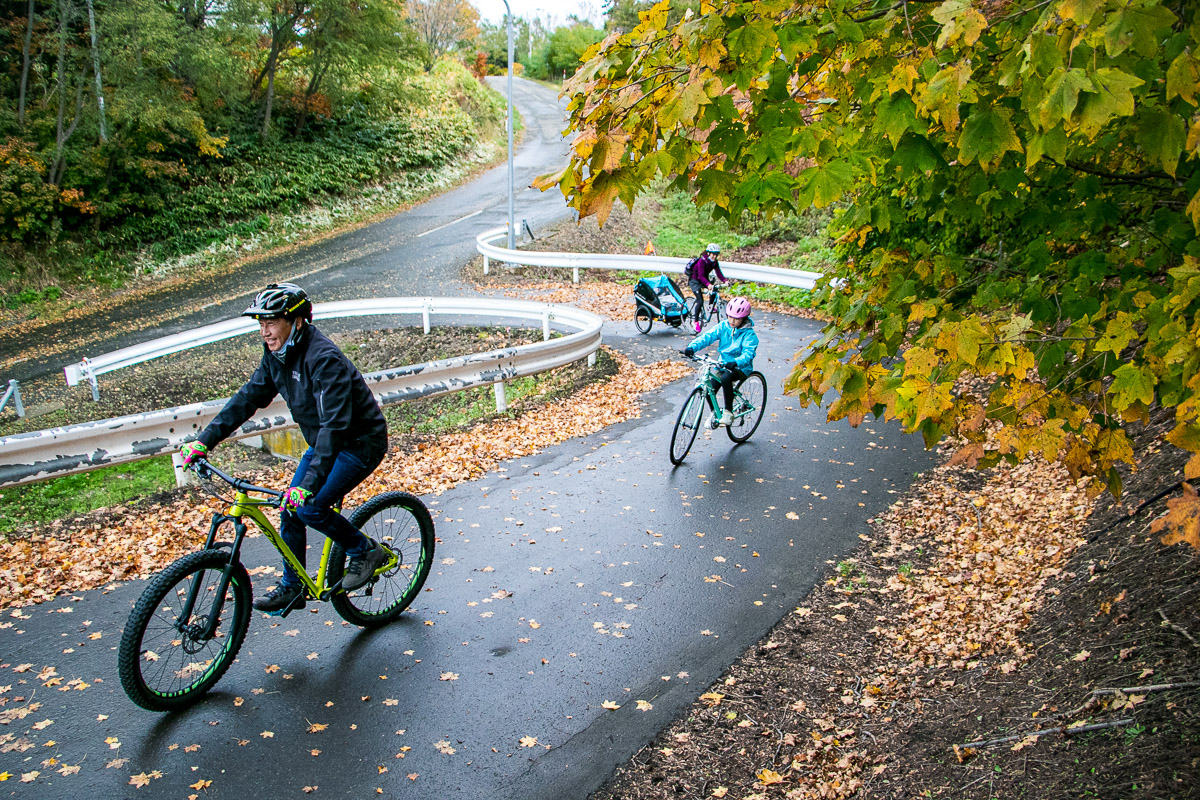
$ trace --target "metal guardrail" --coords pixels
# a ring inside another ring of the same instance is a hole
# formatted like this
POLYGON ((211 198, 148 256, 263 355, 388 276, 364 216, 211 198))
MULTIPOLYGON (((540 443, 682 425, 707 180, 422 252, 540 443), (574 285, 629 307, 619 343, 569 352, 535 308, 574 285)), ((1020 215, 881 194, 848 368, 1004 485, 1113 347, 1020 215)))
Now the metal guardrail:
MULTIPOLYGON (((488 298, 382 298, 315 305, 313 317, 320 318, 408 314, 421 314, 428 333, 431 314, 491 317, 541 323, 544 342, 375 372, 364 376, 382 405, 490 385, 555 368, 587 357, 592 364, 601 342, 602 318, 571 306, 488 298), (566 336, 549 339, 552 323, 574 331, 566 336)), ((170 453, 197 434, 224 406, 228 398, 0 438, 0 488, 170 453)), ((190 341, 183 333, 92 359, 106 372, 127 365, 254 330, 254 322, 247 320, 239 327, 224 323, 197 329, 190 341), (129 361, 135 349, 141 353, 137 361, 129 361)), ((240 428, 231 440, 295 426, 284 402, 279 398, 240 428)), ((501 406, 503 391, 497 388, 497 404, 501 406)))
MULTIPOLYGON (((579 269, 640 270, 652 270, 682 274, 689 260, 684 258, 637 255, 578 254, 574 253, 512 250, 494 245, 491 241, 507 237, 507 226, 481 232, 476 238, 478 252, 484 256, 484 272, 488 275, 492 259, 511 265, 573 268, 573 282, 579 283, 579 269)), ((812 289, 822 276, 818 273, 737 262, 722 262, 721 271, 729 278, 801 289, 812 289)))

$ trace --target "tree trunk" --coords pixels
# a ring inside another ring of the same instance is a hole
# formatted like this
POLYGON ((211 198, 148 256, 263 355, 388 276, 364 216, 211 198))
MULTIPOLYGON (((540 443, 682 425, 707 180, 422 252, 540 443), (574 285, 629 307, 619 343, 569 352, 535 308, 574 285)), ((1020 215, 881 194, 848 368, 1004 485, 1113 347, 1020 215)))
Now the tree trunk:
POLYGON ((23 130, 25 123, 26 92, 28 83, 28 75, 30 63, 30 53, 34 19, 34 10, 35 0, 29 0, 28 9, 28 16, 23 48, 22 69, 19 93, 18 124, 23 130))
POLYGON ((308 107, 310 99, 315 95, 322 79, 327 70, 328 61, 321 61, 314 68, 313 74, 307 87, 300 112, 300 116, 293 134, 297 136, 304 130, 308 114, 308 107))
POLYGON ((91 42, 91 50, 99 115, 99 136, 101 143, 107 140, 106 133, 104 99, 97 41, 97 34, 94 16, 93 0, 86 0, 88 13, 91 42))

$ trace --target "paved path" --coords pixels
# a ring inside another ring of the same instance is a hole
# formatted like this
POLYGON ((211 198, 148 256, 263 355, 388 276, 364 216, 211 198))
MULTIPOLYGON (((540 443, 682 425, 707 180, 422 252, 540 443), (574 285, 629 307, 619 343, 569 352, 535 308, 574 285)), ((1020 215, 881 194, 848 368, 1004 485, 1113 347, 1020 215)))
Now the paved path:
MULTIPOLYGON (((583 798, 705 689, 743 651, 800 603, 820 574, 868 533, 865 521, 888 505, 930 461, 919 441, 884 425, 828 425, 819 410, 801 410, 779 390, 793 353, 817 335, 816 323, 767 314, 757 320, 763 346, 756 365, 769 378, 769 415, 751 442, 734 447, 721 432, 699 438, 683 467, 671 468, 667 454, 674 417, 691 384, 685 380, 648 394, 641 418, 509 463, 477 481, 428 499, 441 541, 427 588, 400 622, 370 633, 345 625, 324 604, 281 621, 256 614, 238 660, 206 701, 171 717, 143 712, 126 700, 116 675, 115 650, 128 612, 146 583, 134 581, 0 616, 0 771, 14 776, 0 784, 0 795, 27 798, 274 798, 323 797, 487 798, 521 800, 583 798), (11 718, 14 708, 40 703, 26 718, 11 718), (143 789, 128 782, 142 772, 152 775, 143 789), (51 666, 62 682, 46 681, 51 666)), ((503 196, 468 187, 383 224, 326 242, 288 262, 305 280, 321 297, 371 285, 381 291, 460 291, 433 262, 461 264, 472 253, 474 230, 503 218, 503 196), (477 198, 486 213, 418 240, 415 235, 471 211, 477 198)), ((643 362, 663 357, 687 342, 685 336, 659 326, 643 337, 629 323, 609 323, 605 341, 643 362)), ((247 566, 273 565, 278 558, 257 538, 243 552, 247 566)), ((220 318, 240 309, 245 297, 191 316, 220 318)))

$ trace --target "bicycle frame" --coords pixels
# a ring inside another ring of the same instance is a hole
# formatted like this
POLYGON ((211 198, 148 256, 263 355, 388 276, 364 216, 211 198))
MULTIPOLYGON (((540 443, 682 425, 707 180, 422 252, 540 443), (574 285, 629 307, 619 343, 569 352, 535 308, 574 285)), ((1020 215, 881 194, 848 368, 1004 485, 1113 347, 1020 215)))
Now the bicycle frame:
MULTIPOLYGON (((696 386, 702 390, 714 419, 718 418, 722 409, 714 383, 719 387, 720 383, 718 373, 720 366, 720 362, 710 357, 700 356, 693 356, 692 360, 700 362, 704 365, 704 369, 699 371, 696 386)), ((743 411, 731 412, 735 420, 741 418, 755 409, 744 403, 743 411)), ((741 397, 740 393, 735 389, 735 398, 741 397)))
MULTIPOLYGON (((201 469, 219 476, 236 489, 234 501, 224 513, 214 513, 203 549, 230 547, 230 558, 220 578, 201 638, 206 640, 212 638, 219 623, 219 614, 234 566, 239 563, 240 549, 248 529, 242 518, 247 516, 264 535, 295 573, 311 597, 325 602, 340 587, 341 581, 332 586, 325 587, 325 579, 334 541, 326 536, 316 580, 312 578, 263 511, 263 507, 276 505, 274 501, 256 499, 249 496, 248 491, 257 491, 281 498, 283 493, 257 486, 226 475, 205 462, 201 469), (227 522, 233 522, 235 535, 232 543, 216 543, 217 530, 227 522)), ((180 614, 180 620, 190 620, 200 588, 199 575, 193 582, 180 614)), ((388 552, 388 558, 377 572, 384 572, 394 567, 398 561, 398 555, 383 542, 378 542, 388 552)))

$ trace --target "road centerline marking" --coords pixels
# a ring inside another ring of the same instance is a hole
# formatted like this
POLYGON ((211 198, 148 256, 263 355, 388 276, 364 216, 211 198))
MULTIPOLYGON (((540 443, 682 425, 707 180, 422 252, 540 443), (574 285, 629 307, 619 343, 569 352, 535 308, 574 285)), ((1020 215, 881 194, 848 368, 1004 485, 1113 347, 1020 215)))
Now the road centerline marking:
POLYGON ((464 216, 445 224, 425 232, 417 235, 417 239, 446 228, 476 216, 483 213, 483 209, 464 216))

